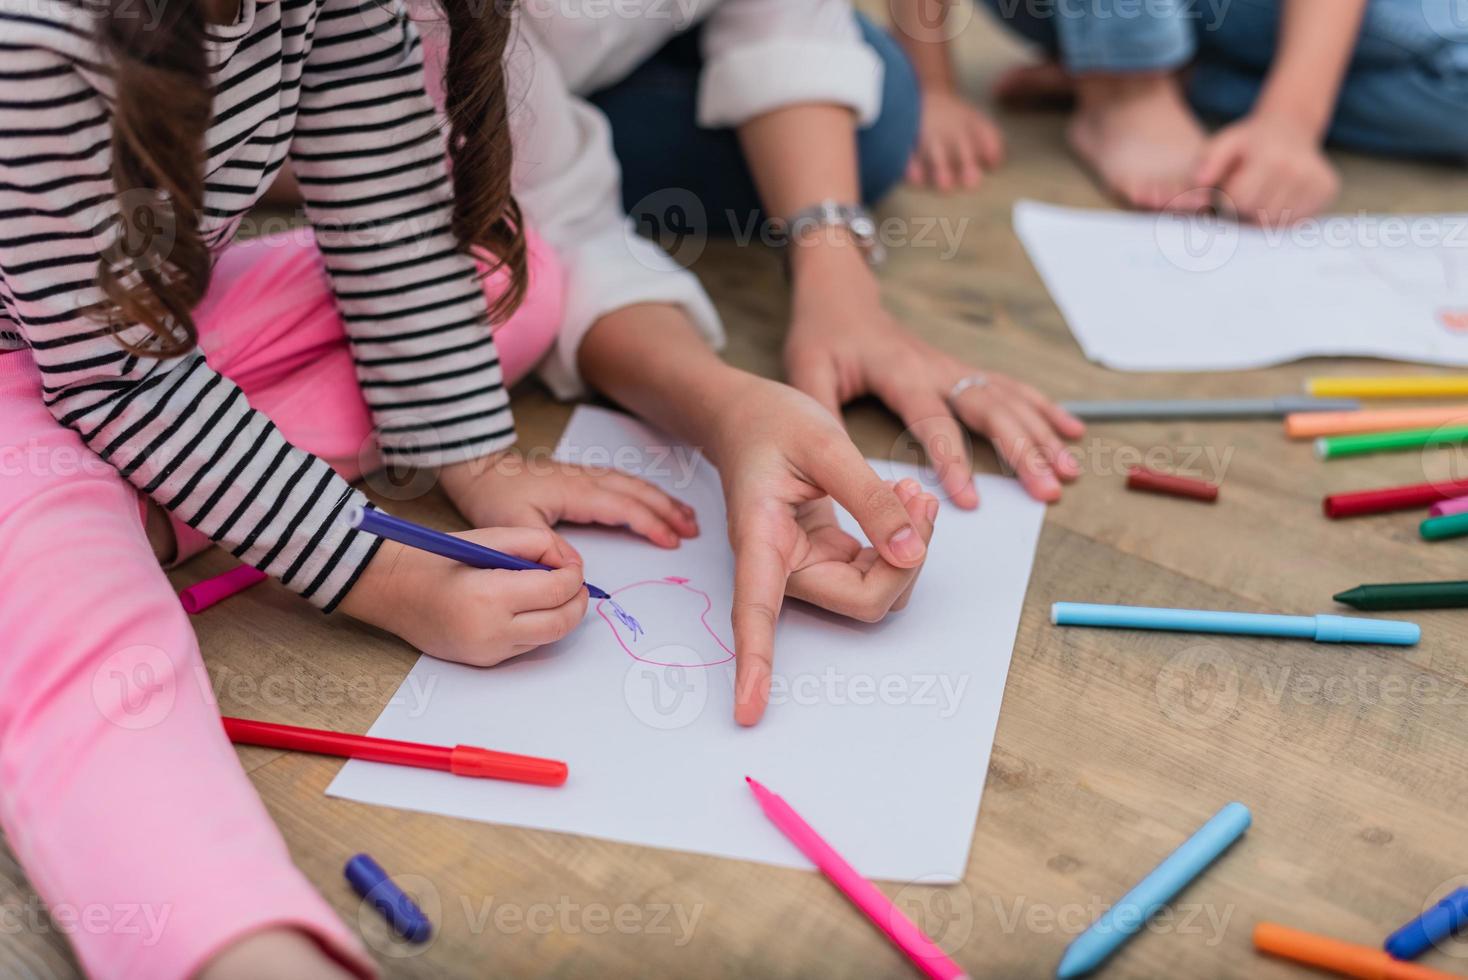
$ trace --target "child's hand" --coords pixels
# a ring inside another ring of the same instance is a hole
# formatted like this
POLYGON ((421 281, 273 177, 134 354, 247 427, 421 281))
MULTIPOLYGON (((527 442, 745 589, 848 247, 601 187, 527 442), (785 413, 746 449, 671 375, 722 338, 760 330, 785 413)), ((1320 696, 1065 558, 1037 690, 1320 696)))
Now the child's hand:
POLYGON ((1205 146, 1193 180, 1199 186, 1220 189, 1241 220, 1274 227, 1316 215, 1333 201, 1339 192, 1340 178, 1315 139, 1297 120, 1284 116, 1258 112, 1216 133, 1205 146))
POLYGON ((918 141, 905 175, 909 183, 942 191, 974 188, 980 183, 984 172, 999 167, 1004 155, 1004 141, 1000 130, 987 116, 955 93, 939 89, 924 91, 918 141))
POLYGON ((478 666, 490 666, 566 636, 581 622, 589 603, 579 554, 557 535, 547 529, 508 527, 467 531, 456 536, 553 567, 553 571, 519 571, 479 569, 386 540, 339 607, 345 613, 394 633, 419 650, 438 658, 478 666))
POLYGON ((441 469, 440 476, 445 490, 466 519, 475 526, 512 526, 549 528, 562 521, 626 528, 663 548, 677 548, 682 539, 696 537, 699 530, 694 510, 646 481, 612 469, 595 469, 543 459, 528 460, 508 453, 494 460, 474 460, 441 469))

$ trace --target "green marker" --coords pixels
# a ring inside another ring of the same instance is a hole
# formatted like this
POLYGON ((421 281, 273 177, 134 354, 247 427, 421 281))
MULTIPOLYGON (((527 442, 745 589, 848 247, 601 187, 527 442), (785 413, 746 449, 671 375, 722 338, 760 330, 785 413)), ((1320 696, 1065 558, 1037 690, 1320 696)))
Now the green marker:
POLYGON ((1468 425, 1457 425, 1320 438, 1315 441, 1315 450, 1317 457, 1323 460, 1366 454, 1409 450, 1437 446, 1456 445, 1468 442, 1468 425))
POLYGON ((1460 513, 1446 516, 1429 518, 1422 521, 1419 530, 1422 538, 1428 540, 1440 540, 1468 535, 1468 513, 1460 513))
POLYGON ((1468 580, 1432 582, 1373 584, 1363 585, 1337 594, 1333 597, 1336 601, 1363 611, 1399 610, 1468 607, 1468 580))

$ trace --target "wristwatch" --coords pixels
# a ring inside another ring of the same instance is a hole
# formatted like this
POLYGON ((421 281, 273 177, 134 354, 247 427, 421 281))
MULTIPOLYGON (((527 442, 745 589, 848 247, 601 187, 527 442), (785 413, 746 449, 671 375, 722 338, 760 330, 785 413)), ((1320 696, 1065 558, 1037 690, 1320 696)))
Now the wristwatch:
POLYGON ((877 224, 869 211, 861 204, 845 204, 831 199, 827 199, 798 211, 787 218, 774 220, 775 229, 781 236, 783 245, 787 248, 807 236, 826 228, 845 228, 872 267, 881 265, 887 253, 877 235, 877 224))

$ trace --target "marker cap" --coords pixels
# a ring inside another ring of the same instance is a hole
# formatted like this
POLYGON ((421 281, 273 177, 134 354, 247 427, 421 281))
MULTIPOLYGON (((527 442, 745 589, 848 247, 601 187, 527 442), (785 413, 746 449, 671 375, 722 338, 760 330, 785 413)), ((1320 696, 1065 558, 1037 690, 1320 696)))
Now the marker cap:
POLYGON ((1449 893, 1421 916, 1392 933, 1384 943, 1384 950, 1393 957, 1400 960, 1409 960, 1417 958, 1438 942, 1468 924, 1468 886, 1449 893))
POLYGON ((411 942, 425 942, 432 934, 432 924, 413 900, 394 883, 383 868, 367 854, 360 853, 350 858, 344 868, 344 874, 354 890, 374 907, 400 936, 411 942))
POLYGON ((456 775, 507 780, 550 786, 561 786, 567 781, 568 766, 562 761, 495 751, 472 746, 458 745, 451 750, 449 770, 456 775))
POLYGON ((1316 628, 1315 638, 1318 642, 1414 645, 1420 640, 1421 630, 1417 624, 1393 620, 1369 619, 1317 614, 1315 618, 1316 628))

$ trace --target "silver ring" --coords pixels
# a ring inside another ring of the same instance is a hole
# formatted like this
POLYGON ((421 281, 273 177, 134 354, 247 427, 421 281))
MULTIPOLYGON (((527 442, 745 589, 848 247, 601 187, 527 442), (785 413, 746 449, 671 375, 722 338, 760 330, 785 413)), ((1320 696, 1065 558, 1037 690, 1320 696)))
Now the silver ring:
POLYGON ((947 396, 948 402, 954 402, 965 392, 970 389, 987 387, 990 383, 988 376, 982 373, 977 373, 962 378, 954 384, 947 396))

